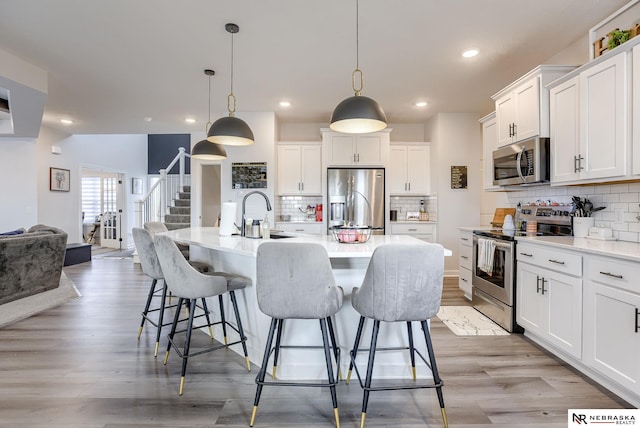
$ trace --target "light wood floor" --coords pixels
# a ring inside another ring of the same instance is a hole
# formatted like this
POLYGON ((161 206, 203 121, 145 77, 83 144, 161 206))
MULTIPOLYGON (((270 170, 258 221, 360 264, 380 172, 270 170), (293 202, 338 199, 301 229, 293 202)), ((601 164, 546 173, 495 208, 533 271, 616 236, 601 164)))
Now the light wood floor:
MULTIPOLYGON (((242 358, 230 351, 219 351, 199 356, 190 361, 184 396, 178 397, 179 359, 172 355, 167 366, 153 357, 154 329, 145 329, 139 341, 136 336, 149 281, 130 260, 103 259, 65 268, 68 277, 74 281, 83 296, 55 309, 0 329, 0 427, 106 427, 248 427, 255 388, 254 379, 258 368, 247 374, 242 358)), ((451 428, 483 428, 496 425, 517 428, 566 427, 568 408, 614 408, 630 406, 587 380, 519 335, 492 337, 457 337, 435 317, 432 321, 432 334, 441 375, 445 383, 444 394, 451 428)), ((255 428, 292 427, 334 427, 330 398, 325 388, 265 388, 255 428)), ((372 392, 366 427, 442 427, 435 391, 431 390, 372 392)), ((342 382, 338 388, 342 428, 358 428, 362 393, 356 381, 347 386, 342 382)), ((466 304, 454 281, 447 280, 443 304, 466 304)))

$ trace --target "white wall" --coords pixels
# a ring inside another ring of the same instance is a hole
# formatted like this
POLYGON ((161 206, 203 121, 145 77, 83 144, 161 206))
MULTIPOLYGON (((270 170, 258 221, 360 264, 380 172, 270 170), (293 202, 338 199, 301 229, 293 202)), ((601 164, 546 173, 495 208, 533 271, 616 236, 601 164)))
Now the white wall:
POLYGON ((130 177, 147 177, 147 135, 76 135, 68 136, 54 132, 46 128, 42 128, 38 143, 37 157, 38 197, 38 222, 58 227, 66 231, 69 236, 69 242, 82 242, 81 184, 81 168, 86 167, 94 170, 115 172, 123 174, 124 178, 121 188, 125 196, 125 214, 122 224, 123 248, 133 244, 129 231, 135 223, 134 201, 141 196, 131 194, 130 177), (49 170, 52 166, 71 170, 70 192, 53 192, 49 190, 49 170), (51 145, 59 146, 63 153, 58 155, 51 154, 51 145))
POLYGON ((36 140, 1 138, 0 143, 0 157, 2 164, 0 171, 0 194, 2 198, 0 213, 0 233, 24 227, 28 228, 38 223, 38 177, 36 140))
POLYGON ((431 142, 432 160, 432 188, 437 193, 438 201, 438 242, 453 251, 453 256, 445 259, 445 275, 456 275, 458 270, 458 227, 479 225, 480 219, 480 209, 482 186, 481 164, 482 154, 481 128, 478 122, 480 114, 474 113, 443 113, 435 116, 425 126, 425 135, 427 140, 431 142), (451 166, 460 166, 467 165, 468 181, 468 189, 451 189, 451 166))

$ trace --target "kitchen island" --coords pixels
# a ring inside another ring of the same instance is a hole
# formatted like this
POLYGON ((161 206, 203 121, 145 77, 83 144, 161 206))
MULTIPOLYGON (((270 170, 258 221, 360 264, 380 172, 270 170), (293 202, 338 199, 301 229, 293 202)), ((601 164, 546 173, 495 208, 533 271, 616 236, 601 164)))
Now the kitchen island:
MULTIPOLYGON (((251 279, 252 285, 237 294, 250 359, 253 364, 260 365, 268 332, 270 319, 259 310, 254 287, 256 279, 256 256, 259 245, 269 240, 245 238, 239 236, 219 237, 218 228, 206 227, 198 227, 165 232, 176 241, 190 245, 190 259, 211 264, 217 270, 242 275, 251 279)), ((349 362, 348 352, 353 345, 359 314, 352 308, 350 297, 352 289, 361 285, 371 256, 377 246, 392 243, 401 243, 425 245, 423 241, 410 236, 394 235, 372 235, 368 242, 355 244, 341 244, 335 241, 332 236, 302 236, 283 239, 287 242, 311 242, 323 245, 327 250, 337 284, 343 288, 345 296, 343 306, 335 318, 336 339, 341 349, 341 370, 346 373, 349 362)), ((282 350, 278 365, 278 379, 326 379, 326 368, 323 351, 319 350, 282 350)), ((376 369, 373 374, 378 378, 411 378, 409 351, 387 351, 376 354, 376 369)), ((282 345, 290 344, 315 346, 322 344, 318 320, 294 320, 286 324, 282 345)), ((385 323, 380 332, 379 347, 403 347, 407 345, 406 323, 385 323)), ((431 378, 431 372, 418 362, 418 377, 431 378)), ((219 317, 217 302, 211 301, 209 305, 215 317, 219 317)), ((359 365, 366 366, 367 353, 363 353, 358 357, 359 365)), ((221 328, 213 331, 216 338, 222 338, 221 328)), ((370 321, 362 338, 370 336, 370 321)), ((417 348, 426 356, 424 343, 417 348)), ((228 318, 234 321, 231 311, 226 310, 228 318)), ((416 344, 421 343, 417 335, 419 330, 415 330, 416 344)), ((445 255, 450 257, 451 251, 445 249, 445 255)), ((240 352, 239 346, 231 348, 236 352, 240 352)), ((361 346, 368 347, 363 338, 361 346)), ((226 300, 224 308, 231 307, 226 300)))

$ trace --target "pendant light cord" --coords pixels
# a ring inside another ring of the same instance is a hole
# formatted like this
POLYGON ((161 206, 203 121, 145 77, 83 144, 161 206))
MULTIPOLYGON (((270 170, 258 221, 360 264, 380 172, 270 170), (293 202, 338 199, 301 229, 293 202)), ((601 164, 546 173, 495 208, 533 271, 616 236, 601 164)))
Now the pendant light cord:
POLYGON ((359 0, 356 0, 356 68, 352 74, 352 87, 354 91, 356 96, 360 96, 364 85, 362 72, 359 67, 359 0))
POLYGON ((231 32, 231 76, 230 83, 231 81, 230 89, 230 93, 228 97, 228 111, 230 117, 234 117, 236 109, 236 98, 233 92, 234 68, 234 34, 235 33, 231 32))
POLYGON ((206 125, 205 133, 208 133, 210 127, 212 123, 211 122, 211 77, 212 76, 208 75, 208 121, 206 125))

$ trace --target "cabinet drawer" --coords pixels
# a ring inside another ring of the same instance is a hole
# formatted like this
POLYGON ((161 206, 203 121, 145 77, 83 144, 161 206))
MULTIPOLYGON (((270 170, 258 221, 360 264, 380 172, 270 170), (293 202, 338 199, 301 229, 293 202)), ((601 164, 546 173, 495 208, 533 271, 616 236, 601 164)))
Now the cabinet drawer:
POLYGON ((419 234, 424 235, 434 234, 435 230, 435 224, 418 224, 420 223, 412 224, 402 224, 391 224, 391 234, 404 234, 415 235, 419 234))
POLYGON ((587 256, 585 262, 585 275, 590 280, 632 292, 636 293, 640 293, 640 284, 637 279, 640 278, 640 265, 634 263, 612 258, 593 256, 587 256))
POLYGON ((519 241, 516 247, 517 256, 517 260, 541 267, 547 269, 579 277, 582 276, 582 256, 578 254, 529 244, 519 241))
POLYGON ((459 288, 464 291, 466 296, 472 296, 472 284, 471 271, 467 269, 461 267, 459 270, 459 288))
POLYGON ((306 234, 317 235, 323 235, 323 223, 319 222, 317 223, 276 223, 275 229, 284 231, 285 232, 306 234))
POLYGON ((460 267, 463 267, 470 270, 472 269, 472 246, 459 245, 459 263, 460 267))
POLYGON ((459 235, 459 241, 460 245, 471 246, 472 246, 473 238, 473 232, 471 231, 461 231, 459 235))

